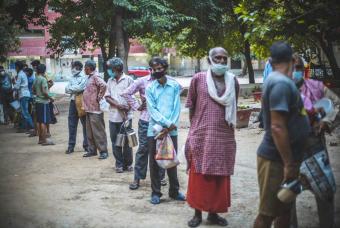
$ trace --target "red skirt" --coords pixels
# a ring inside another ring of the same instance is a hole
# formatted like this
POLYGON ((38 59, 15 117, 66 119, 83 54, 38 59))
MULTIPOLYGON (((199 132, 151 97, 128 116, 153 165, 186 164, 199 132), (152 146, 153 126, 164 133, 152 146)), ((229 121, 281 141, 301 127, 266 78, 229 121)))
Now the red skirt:
POLYGON ((195 165, 191 165, 191 169, 189 175, 189 179, 187 195, 187 202, 192 208, 207 212, 214 213, 223 213, 227 212, 231 204, 230 195, 230 176, 222 176, 204 175, 199 173, 195 173, 194 166, 195 165))

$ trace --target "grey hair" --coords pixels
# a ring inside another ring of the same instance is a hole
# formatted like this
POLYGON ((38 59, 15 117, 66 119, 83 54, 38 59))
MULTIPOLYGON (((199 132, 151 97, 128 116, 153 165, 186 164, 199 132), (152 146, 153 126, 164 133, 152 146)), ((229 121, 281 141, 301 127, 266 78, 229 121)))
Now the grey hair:
POLYGON ((121 58, 115 57, 110 59, 107 62, 107 66, 115 68, 118 68, 122 70, 124 66, 123 60, 121 58))
POLYGON ((222 47, 213 47, 215 48, 211 48, 209 51, 209 57, 211 57, 215 56, 215 55, 218 51, 222 51, 226 53, 227 57, 228 56, 228 52, 222 47))
POLYGON ((96 62, 92 60, 87 60, 85 63, 85 67, 89 67, 90 69, 94 71, 96 68, 96 62))

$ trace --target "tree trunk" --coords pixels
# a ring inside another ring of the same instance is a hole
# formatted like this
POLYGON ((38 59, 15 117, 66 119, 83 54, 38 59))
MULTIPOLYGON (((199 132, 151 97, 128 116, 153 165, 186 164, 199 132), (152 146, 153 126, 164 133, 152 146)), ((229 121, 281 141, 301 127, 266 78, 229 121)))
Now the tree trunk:
POLYGON ((248 40, 245 40, 244 45, 244 51, 247 67, 248 68, 249 82, 250 84, 254 84, 255 82, 254 72, 251 59, 250 44, 248 40))
POLYGON ((116 41, 115 24, 115 15, 113 15, 111 19, 111 30, 109 38, 109 45, 108 50, 109 48, 108 54, 108 58, 111 58, 115 56, 116 52, 116 41))
POLYGON ((103 59, 103 66, 104 76, 104 80, 107 81, 109 77, 108 78, 106 63, 108 59, 107 51, 105 45, 105 39, 103 35, 99 34, 99 44, 101 51, 103 59))
POLYGON ((244 63, 242 67, 242 70, 240 76, 242 76, 242 77, 246 75, 248 71, 246 70, 248 70, 247 65, 247 63, 244 63))
POLYGON ((126 55, 125 55, 123 60, 124 62, 124 67, 125 65, 124 71, 127 75, 128 71, 128 59, 130 47, 129 37, 127 33, 124 30, 123 34, 124 38, 124 46, 126 55))
POLYGON ((198 57, 196 60, 196 65, 197 63, 196 68, 196 72, 194 73, 197 73, 201 71, 201 59, 198 57))
POLYGON ((118 9, 116 14, 115 17, 115 28, 116 36, 117 52, 118 50, 117 56, 123 60, 125 62, 124 67, 124 71, 126 74, 127 70, 127 57, 128 53, 126 53, 125 42, 124 38, 123 23, 122 10, 120 9, 118 9))
POLYGON ((335 57, 333 48, 332 43, 331 41, 324 39, 322 36, 318 38, 320 46, 321 47, 327 58, 331 68, 332 72, 334 78, 340 78, 340 71, 335 57))

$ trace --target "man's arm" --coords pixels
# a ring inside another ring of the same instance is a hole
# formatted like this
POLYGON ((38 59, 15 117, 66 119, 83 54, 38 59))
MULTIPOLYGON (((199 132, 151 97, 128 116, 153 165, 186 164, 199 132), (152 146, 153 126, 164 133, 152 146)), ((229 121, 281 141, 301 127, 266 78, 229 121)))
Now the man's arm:
POLYGON ((142 85, 142 81, 143 80, 139 79, 135 81, 120 95, 127 101, 127 102, 132 109, 132 110, 137 111, 140 107, 140 106, 137 100, 133 95, 139 91, 140 91, 141 85, 142 85))
POLYGON ((20 88, 20 86, 22 82, 22 75, 23 74, 19 73, 16 81, 14 85, 14 89, 19 90, 20 88))
POLYGON ((95 81, 97 87, 98 85, 99 90, 98 95, 98 101, 99 101, 103 98, 107 88, 107 86, 104 80, 98 76, 95 76, 95 81))
POLYGON ((150 115, 153 120, 162 126, 165 127, 169 128, 172 124, 172 122, 164 117, 158 110, 157 108, 157 104, 154 98, 151 90, 149 86, 146 91, 147 108, 150 115))
POLYGON ((190 122, 191 122, 195 112, 196 100, 197 96, 197 92, 196 88, 197 84, 197 76, 194 76, 191 81, 190 86, 188 92, 186 104, 185 106, 188 108, 189 108, 189 118, 190 122))

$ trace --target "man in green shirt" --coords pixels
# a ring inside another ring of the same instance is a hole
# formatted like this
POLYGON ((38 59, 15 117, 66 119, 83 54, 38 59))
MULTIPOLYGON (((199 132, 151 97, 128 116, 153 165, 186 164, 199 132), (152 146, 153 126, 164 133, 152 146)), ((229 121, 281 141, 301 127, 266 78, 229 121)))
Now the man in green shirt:
POLYGON ((35 98, 36 104, 36 114, 38 126, 39 141, 38 143, 44 146, 49 145, 54 145, 54 143, 49 139, 47 139, 47 126, 51 121, 50 109, 49 102, 54 100, 49 95, 48 81, 44 75, 46 71, 46 66, 43 64, 41 64, 37 66, 37 74, 36 79, 33 85, 33 91, 36 96, 35 98))

